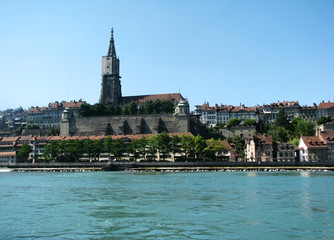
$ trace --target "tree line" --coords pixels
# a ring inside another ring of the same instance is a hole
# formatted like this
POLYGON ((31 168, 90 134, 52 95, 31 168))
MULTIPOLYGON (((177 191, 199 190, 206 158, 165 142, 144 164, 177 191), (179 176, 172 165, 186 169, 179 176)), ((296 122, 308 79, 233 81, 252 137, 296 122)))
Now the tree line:
POLYGON ((129 104, 125 105, 122 107, 118 105, 105 104, 97 103, 93 105, 86 103, 79 106, 78 112, 81 117, 94 116, 103 116, 126 115, 149 114, 173 113, 175 107, 172 101, 168 100, 160 100, 158 99, 154 101, 150 100, 143 105, 138 107, 137 103, 133 101, 129 104))
POLYGON ((217 154, 225 150, 226 150, 219 139, 217 140, 213 139, 205 140, 202 136, 198 135, 196 137, 189 135, 174 135, 170 137, 166 132, 162 132, 162 133, 148 137, 144 137, 127 142, 119 138, 113 139, 110 135, 103 140, 98 140, 84 139, 86 140, 73 139, 58 141, 52 141, 47 145, 45 147, 43 154, 43 159, 35 159, 38 161, 74 162, 80 161, 83 156, 89 161, 99 161, 102 153, 107 154, 109 159, 123 160, 126 155, 126 159, 137 161, 139 159, 144 161, 157 160, 164 160, 168 157, 172 157, 175 161, 175 155, 177 154, 181 156, 179 160, 205 160, 209 161, 218 159, 217 154))

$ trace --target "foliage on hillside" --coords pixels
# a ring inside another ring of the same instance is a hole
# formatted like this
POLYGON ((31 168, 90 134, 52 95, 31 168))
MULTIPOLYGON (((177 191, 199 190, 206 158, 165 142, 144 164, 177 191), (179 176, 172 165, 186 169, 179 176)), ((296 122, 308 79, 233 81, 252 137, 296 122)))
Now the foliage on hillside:
POLYGON ((106 105, 99 103, 92 105, 86 103, 79 106, 78 112, 81 117, 94 116, 103 116, 126 115, 149 114, 174 113, 174 104, 169 100, 164 100, 162 101, 158 99, 154 101, 150 101, 146 102, 144 106, 138 107, 136 103, 132 101, 130 104, 126 105, 121 108, 120 106, 106 105))

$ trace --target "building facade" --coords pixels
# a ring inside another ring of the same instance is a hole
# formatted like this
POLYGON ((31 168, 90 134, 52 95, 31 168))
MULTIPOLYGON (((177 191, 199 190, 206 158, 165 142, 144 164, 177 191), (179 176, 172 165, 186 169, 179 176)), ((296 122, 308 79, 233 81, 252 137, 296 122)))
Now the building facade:
POLYGON ((328 152, 328 147, 325 142, 320 139, 319 137, 311 136, 301 136, 298 147, 299 151, 299 160, 302 162, 324 162, 328 161, 328 157, 327 150, 328 152))
POLYGON ((64 101, 60 102, 57 101, 53 103, 49 103, 48 107, 32 107, 24 112, 22 116, 25 118, 27 125, 36 125, 41 128, 59 128, 62 114, 62 112, 66 109, 70 110, 72 115, 75 117, 78 117, 78 110, 80 106, 85 102, 81 100, 75 101, 76 100, 68 102, 64 101))

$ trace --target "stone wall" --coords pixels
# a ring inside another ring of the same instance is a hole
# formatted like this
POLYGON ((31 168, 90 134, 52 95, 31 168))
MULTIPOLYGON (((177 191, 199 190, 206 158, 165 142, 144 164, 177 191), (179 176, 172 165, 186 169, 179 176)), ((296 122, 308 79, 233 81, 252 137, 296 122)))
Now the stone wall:
POLYGON ((67 121, 62 119, 61 126, 61 131, 60 135, 65 136, 72 136, 77 135, 81 136, 86 135, 117 135, 140 134, 151 134, 163 132, 171 133, 180 132, 189 132, 189 117, 177 117, 172 114, 155 114, 153 115, 131 115, 127 116, 91 117, 71 118, 67 121))

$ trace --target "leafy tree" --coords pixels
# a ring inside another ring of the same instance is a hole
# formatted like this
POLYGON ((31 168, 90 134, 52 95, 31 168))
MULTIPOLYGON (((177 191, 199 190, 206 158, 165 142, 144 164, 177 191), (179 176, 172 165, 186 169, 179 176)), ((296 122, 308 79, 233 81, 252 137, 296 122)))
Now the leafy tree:
POLYGON ((174 111, 174 105, 171 101, 167 100, 163 101, 162 101, 161 105, 162 104, 163 113, 173 113, 174 111))
POLYGON ((79 116, 84 117, 88 116, 92 116, 93 114, 92 110, 92 106, 91 105, 87 103, 84 103, 80 105, 78 109, 78 112, 79 116))
POLYGON ((37 125, 33 124, 32 125, 28 125, 27 124, 26 129, 39 129, 41 128, 37 125))
POLYGON ((295 138, 291 140, 290 139, 289 143, 293 144, 295 148, 297 148, 299 144, 299 140, 301 140, 299 138, 295 138))
POLYGON ((314 136, 315 134, 315 125, 313 122, 302 120, 304 119, 298 118, 294 118, 292 121, 292 127, 293 135, 291 138, 291 139, 295 137, 300 138, 301 135, 308 136, 314 136))
POLYGON ((99 103, 95 104, 94 103, 93 108, 94 116, 103 116, 108 115, 105 113, 107 113, 106 109, 106 105, 99 103))
POLYGON ((132 101, 129 106, 129 111, 131 115, 135 115, 138 114, 138 109, 137 104, 133 101, 132 101))
POLYGON ((171 137, 170 144, 170 151, 171 151, 173 156, 173 160, 175 160, 175 154, 180 152, 180 147, 181 139, 178 135, 174 135, 171 137))
POLYGON ((18 152, 18 156, 20 159, 25 161, 28 160, 29 156, 29 155, 32 151, 31 147, 27 144, 29 143, 23 143, 21 147, 18 152))
POLYGON ((148 139, 147 151, 146 151, 155 161, 155 157, 157 152, 157 136, 153 135, 148 138, 148 139))
POLYGON ((286 114, 284 109, 280 109, 277 115, 277 117, 275 123, 276 126, 281 127, 288 128, 289 126, 289 121, 286 114))
POLYGON ((195 150, 195 146, 193 137, 192 137, 188 135, 181 135, 181 142, 180 144, 186 158, 191 157, 193 157, 195 150))
POLYGON ((49 135, 54 136, 58 136, 60 134, 60 130, 61 129, 57 128, 54 127, 50 130, 49 135))
POLYGON ((227 128, 234 127, 234 126, 238 126, 241 122, 241 120, 234 118, 230 118, 232 119, 229 119, 226 125, 227 128))
POLYGON ((140 155, 146 160, 146 150, 148 142, 148 140, 144 137, 142 137, 142 138, 138 140, 137 147, 137 149, 140 155))
POLYGON ((93 150, 94 160, 97 160, 95 159, 99 160, 100 155, 103 151, 104 150, 104 146, 103 141, 99 139, 100 140, 97 140, 93 141, 93 150))
POLYGON ((243 124, 249 126, 256 126, 256 121, 253 119, 245 119, 243 124))
POLYGON ((331 117, 321 117, 321 118, 317 120, 317 124, 319 125, 324 124, 331 121, 331 117))
POLYGON ((50 143, 45 146, 45 149, 43 153, 44 160, 47 161, 57 160, 60 154, 59 147, 59 145, 57 141, 51 141, 50 143))
POLYGON ((267 133, 269 131, 270 127, 269 125, 264 123, 263 121, 259 121, 256 125, 256 131, 259 133, 264 134, 262 133, 267 133))
POLYGON ((289 134, 288 130, 284 127, 274 125, 276 126, 272 126, 271 130, 268 131, 268 135, 270 135, 272 136, 274 141, 283 142, 287 142, 289 139, 289 134))
POLYGON ((140 147, 140 140, 135 140, 137 139, 131 141, 131 142, 126 148, 127 153, 132 154, 134 158, 135 161, 137 161, 138 156, 139 158, 140 152, 138 151, 140 147))
POLYGON ((83 144, 84 150, 84 152, 88 154, 88 156, 89 162, 94 151, 93 141, 91 139, 87 139, 83 141, 85 142, 83 144))
POLYGON ((70 140, 62 141, 61 140, 59 147, 62 151, 64 154, 65 159, 63 160, 70 161, 78 161, 83 152, 83 148, 82 143, 80 140, 76 139, 68 139, 70 140))
POLYGON ((111 146, 111 152, 117 160, 121 160, 122 156, 126 149, 125 145, 122 139, 116 139, 112 141, 111 146))
POLYGON ((205 141, 205 140, 201 135, 197 135, 193 140, 194 144, 194 153, 196 158, 202 157, 205 152, 204 150, 207 146, 207 141, 205 141))
POLYGON ((125 105, 122 110, 122 115, 130 115, 130 109, 129 105, 125 105))
POLYGON ((236 153, 239 155, 237 156, 243 159, 245 155, 244 152, 244 150, 245 140, 244 140, 239 136, 233 136, 233 137, 228 139, 229 144, 230 143, 234 143, 235 145, 236 153))
POLYGON ((213 160, 215 158, 216 160, 217 153, 221 152, 226 149, 222 146, 221 140, 216 140, 212 138, 212 139, 207 140, 207 146, 203 149, 204 155, 213 160))
POLYGON ((158 134, 156 140, 156 145, 157 149, 159 152, 159 154, 162 153, 163 160, 165 160, 165 155, 170 149, 170 142, 171 140, 169 136, 166 132, 161 132, 163 133, 158 134))

